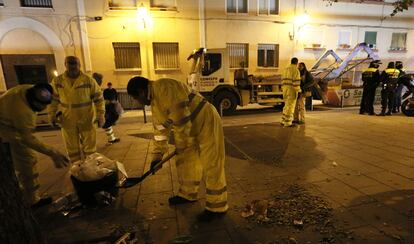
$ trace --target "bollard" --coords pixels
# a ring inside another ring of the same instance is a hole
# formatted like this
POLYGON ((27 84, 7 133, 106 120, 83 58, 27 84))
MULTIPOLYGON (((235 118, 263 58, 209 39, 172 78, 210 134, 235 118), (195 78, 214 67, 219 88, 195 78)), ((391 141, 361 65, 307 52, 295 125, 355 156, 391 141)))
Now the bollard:
POLYGON ((144 119, 144 123, 147 123, 146 113, 145 106, 144 104, 143 106, 143 111, 144 119))

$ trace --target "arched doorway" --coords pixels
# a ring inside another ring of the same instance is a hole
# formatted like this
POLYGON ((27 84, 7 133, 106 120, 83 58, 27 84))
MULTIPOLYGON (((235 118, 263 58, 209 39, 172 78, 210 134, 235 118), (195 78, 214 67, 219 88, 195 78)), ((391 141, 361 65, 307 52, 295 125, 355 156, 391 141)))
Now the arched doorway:
POLYGON ((0 90, 5 90, 17 84, 28 79, 27 74, 38 80, 46 78, 49 82, 55 70, 63 72, 64 68, 64 62, 65 52, 61 41, 53 30, 40 22, 26 17, 15 17, 0 21, 0 52, 2 64, 0 67, 0 90))

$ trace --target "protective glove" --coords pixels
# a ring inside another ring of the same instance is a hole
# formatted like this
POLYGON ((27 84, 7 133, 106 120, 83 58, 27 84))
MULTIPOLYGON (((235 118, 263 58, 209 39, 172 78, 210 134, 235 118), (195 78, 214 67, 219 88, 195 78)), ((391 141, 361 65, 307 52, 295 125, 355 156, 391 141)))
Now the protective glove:
POLYGON ((53 161, 56 168, 61 168, 65 167, 69 165, 69 160, 67 156, 60 152, 56 150, 53 150, 52 153, 52 155, 50 156, 53 161))
POLYGON ((105 122, 105 119, 103 115, 101 115, 97 117, 97 123, 99 128, 102 128, 105 122))
POLYGON ((162 165, 157 168, 154 167, 162 160, 163 156, 162 154, 154 154, 153 158, 152 159, 150 167, 152 171, 153 169, 154 171, 154 172, 162 168, 162 165))
POLYGON ((54 115, 51 116, 50 121, 52 125, 52 126, 57 127, 59 122, 60 124, 61 122, 62 112, 60 111, 58 112, 54 115))

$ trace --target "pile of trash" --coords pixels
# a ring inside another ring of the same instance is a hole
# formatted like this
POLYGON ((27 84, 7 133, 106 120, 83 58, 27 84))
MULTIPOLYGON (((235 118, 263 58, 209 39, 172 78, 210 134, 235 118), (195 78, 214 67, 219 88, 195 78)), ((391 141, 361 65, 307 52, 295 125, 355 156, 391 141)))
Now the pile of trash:
POLYGON ((280 226, 291 228, 298 231, 308 228, 321 234, 323 238, 322 242, 332 243, 337 239, 353 239, 352 234, 343 230, 342 228, 336 225, 333 216, 332 209, 326 201, 321 197, 310 194, 307 190, 297 184, 287 186, 269 199, 267 200, 256 200, 247 205, 241 215, 254 225, 271 227, 280 226))

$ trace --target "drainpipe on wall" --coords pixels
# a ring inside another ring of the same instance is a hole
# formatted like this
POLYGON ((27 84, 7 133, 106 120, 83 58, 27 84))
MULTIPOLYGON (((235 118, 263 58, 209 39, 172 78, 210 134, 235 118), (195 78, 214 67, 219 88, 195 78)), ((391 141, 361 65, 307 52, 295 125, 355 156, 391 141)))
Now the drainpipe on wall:
POLYGON ((205 0, 199 0, 199 29, 200 47, 208 48, 206 46, 206 29, 205 10, 205 0))
POLYGON ((0 94, 6 91, 7 90, 6 85, 5 79, 3 74, 4 74, 3 72, 1 60, 0 61, 0 94))
MULTIPOLYGON (((81 44, 82 51, 84 63, 85 71, 88 72, 92 71, 92 67, 90 53, 89 43, 87 35, 87 26, 86 21, 83 17, 78 19, 79 23, 79 28, 80 32, 81 44)), ((77 0, 77 4, 78 16, 82 17, 86 16, 84 2, 84 0, 77 0)))

